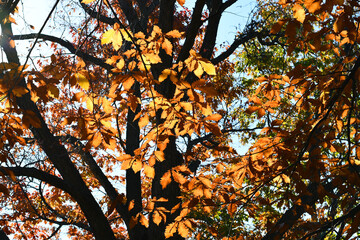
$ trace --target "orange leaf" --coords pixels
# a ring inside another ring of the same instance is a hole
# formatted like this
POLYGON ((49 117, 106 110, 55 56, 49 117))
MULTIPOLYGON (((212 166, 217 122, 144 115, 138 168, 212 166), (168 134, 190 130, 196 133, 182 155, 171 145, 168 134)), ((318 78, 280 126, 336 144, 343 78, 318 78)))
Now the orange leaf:
POLYGON ((261 108, 258 110, 258 118, 259 118, 263 117, 266 113, 265 109, 261 108))
POLYGON ((171 175, 170 171, 166 172, 161 178, 160 183, 163 189, 166 188, 168 184, 170 184, 172 180, 171 179, 171 175))
POLYGON ((245 112, 249 114, 251 114, 259 109, 261 107, 253 106, 249 106, 249 107, 245 112))
POLYGON ((183 221, 181 221, 178 226, 178 232, 183 238, 187 238, 189 234, 189 230, 188 228, 183 221))
POLYGON ((133 77, 127 77, 122 83, 125 90, 129 90, 132 86, 134 84, 135 80, 133 77))
POLYGON ((157 225, 159 225, 161 223, 162 219, 161 214, 160 216, 159 211, 155 211, 153 214, 153 222, 157 225))
POLYGON ((153 179, 155 175, 155 171, 154 168, 150 166, 145 164, 144 167, 144 172, 145 176, 146 176, 153 179))
POLYGON ((135 173, 139 172, 142 168, 142 162, 139 160, 135 160, 132 164, 132 168, 135 173))
POLYGON ((182 7, 185 3, 185 0, 177 0, 177 1, 182 7))
POLYGON ((213 114, 205 118, 204 120, 209 120, 218 121, 223 117, 221 115, 216 113, 217 114, 213 114))
POLYGON ((170 223, 170 224, 166 226, 165 233, 165 238, 169 238, 173 236, 173 234, 176 232, 177 228, 176 230, 176 225, 177 223, 175 222, 174 222, 170 223))
POLYGON ((157 159, 157 160, 161 162, 165 160, 165 156, 164 152, 160 151, 155 151, 154 153, 157 159))

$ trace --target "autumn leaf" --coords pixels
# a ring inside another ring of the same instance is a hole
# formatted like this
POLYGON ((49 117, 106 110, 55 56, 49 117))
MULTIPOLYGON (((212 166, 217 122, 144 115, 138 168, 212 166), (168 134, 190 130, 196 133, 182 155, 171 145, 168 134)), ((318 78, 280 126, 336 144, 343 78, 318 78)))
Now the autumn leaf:
POLYGON ((171 172, 169 171, 165 173, 161 178, 160 183, 163 189, 167 187, 167 185, 171 183, 172 179, 171 181, 171 172))
POLYGON ((78 84, 80 85, 80 87, 87 91, 88 89, 89 91, 90 84, 88 80, 84 75, 80 73, 76 73, 75 76, 76 79, 78 84))
POLYGON ((161 162, 165 160, 165 156, 164 152, 160 151, 155 151, 154 153, 156 157, 157 160, 161 162))
POLYGON ((220 120, 222 117, 220 114, 216 113, 217 114, 213 114, 208 116, 203 120, 209 120, 216 121, 216 122, 220 120))
POLYGON ((96 0, 82 0, 82 3, 87 4, 94 2, 96 0))
POLYGON ((177 0, 177 1, 182 7, 185 3, 185 0, 177 0))
POLYGON ((274 24, 271 29, 270 33, 272 34, 276 34, 280 31, 283 26, 287 21, 283 20, 280 20, 274 24))
POLYGON ((295 4, 292 9, 293 9, 294 13, 294 18, 300 22, 303 23, 305 19, 305 12, 304 8, 300 5, 299 4, 295 4))
POLYGON ((210 75, 216 75, 216 70, 214 65, 209 61, 199 61, 200 64, 205 72, 210 75))
POLYGON ((153 179, 155 175, 155 171, 154 168, 148 165, 144 164, 144 172, 145 176, 146 176, 153 179))
POLYGON ((177 230, 176 225, 178 224, 175 222, 171 222, 173 223, 168 224, 165 229, 165 238, 169 238, 172 237, 177 230))
POLYGON ((314 13, 315 12, 321 8, 321 1, 319 0, 305 0, 304 4, 306 8, 307 8, 310 13, 314 13))

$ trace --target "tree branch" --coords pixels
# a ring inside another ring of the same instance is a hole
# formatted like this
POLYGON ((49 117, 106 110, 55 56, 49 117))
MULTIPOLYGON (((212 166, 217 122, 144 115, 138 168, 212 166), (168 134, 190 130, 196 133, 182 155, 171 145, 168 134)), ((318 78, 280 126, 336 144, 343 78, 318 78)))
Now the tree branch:
POLYGON ((186 38, 184 43, 179 54, 177 61, 184 61, 189 56, 189 52, 192 48, 195 41, 195 39, 198 33, 198 31, 202 24, 201 18, 202 16, 202 12, 205 5, 205 0, 198 0, 195 5, 191 19, 191 21, 186 32, 186 38))
POLYGON ((33 34, 16 35, 12 36, 11 39, 16 40, 25 40, 38 38, 41 39, 54 42, 59 44, 67 49, 73 54, 81 58, 86 61, 88 61, 94 64, 104 68, 110 71, 113 67, 101 59, 98 58, 90 55, 74 47, 73 44, 68 41, 54 36, 43 34, 31 33, 33 34))
POLYGON ((100 21, 107 24, 112 25, 116 23, 116 19, 114 18, 110 18, 106 16, 101 14, 99 8, 99 12, 95 11, 95 6, 92 10, 87 4, 82 3, 82 0, 79 0, 79 2, 81 6, 87 14, 89 14, 91 17, 100 21))
POLYGON ((21 167, 0 167, 0 171, 5 175, 9 175, 9 171, 13 172, 15 176, 21 176, 32 177, 39 180, 51 185, 64 191, 70 194, 71 194, 71 191, 69 187, 65 182, 64 180, 58 177, 48 173, 32 167, 31 168, 21 167))

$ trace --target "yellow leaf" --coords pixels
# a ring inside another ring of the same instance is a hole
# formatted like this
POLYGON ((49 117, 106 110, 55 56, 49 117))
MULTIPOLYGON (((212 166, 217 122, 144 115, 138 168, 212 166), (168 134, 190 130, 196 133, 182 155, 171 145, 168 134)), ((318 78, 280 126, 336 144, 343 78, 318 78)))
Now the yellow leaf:
POLYGON ((112 42, 113 35, 115 34, 115 30, 113 29, 109 29, 111 30, 106 31, 103 35, 101 39, 101 43, 102 45, 107 44, 112 42))
POLYGON ((293 8, 294 14, 294 18, 300 22, 303 23, 305 19, 305 11, 301 5, 297 4, 295 4, 293 8))
POLYGON ((202 67, 199 65, 198 66, 194 71, 194 74, 199 78, 200 78, 204 71, 202 67))
POLYGON ((120 32, 119 31, 115 31, 112 37, 112 44, 114 48, 116 51, 119 50, 123 43, 123 38, 120 32))
POLYGON ((92 2, 96 0, 82 0, 82 3, 87 4, 91 3, 92 2))
POLYGON ((94 104, 91 98, 87 98, 86 104, 87 108, 90 112, 94 112, 93 111, 94 104))
POLYGON ((121 155, 121 156, 117 158, 117 160, 122 161, 128 160, 133 158, 132 157, 132 156, 128 154, 125 154, 121 155))
POLYGON ((116 64, 117 69, 120 70, 125 66, 125 62, 124 59, 121 58, 116 64))
POLYGON ((75 76, 76 79, 81 88, 82 88, 87 91, 89 89, 90 85, 88 80, 84 75, 80 73, 76 73, 75 76))
POLYGON ((203 61, 199 61, 200 64, 205 72, 210 75, 216 75, 216 70, 214 65, 209 61, 208 62, 206 61, 207 62, 203 61))
POLYGON ((165 156, 164 152, 160 151, 155 151, 154 153, 157 159, 157 160, 161 162, 165 160, 165 156))
POLYGON ((171 70, 169 69, 164 69, 159 77, 159 82, 164 82, 162 81, 166 80, 167 77, 171 74, 171 70))

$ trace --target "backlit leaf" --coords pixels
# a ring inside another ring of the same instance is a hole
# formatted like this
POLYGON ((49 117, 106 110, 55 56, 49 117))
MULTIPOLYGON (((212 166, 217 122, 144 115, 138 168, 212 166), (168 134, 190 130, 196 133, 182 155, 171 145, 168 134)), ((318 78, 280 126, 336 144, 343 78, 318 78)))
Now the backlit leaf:
POLYGON ((166 188, 168 184, 170 184, 172 180, 171 179, 171 175, 170 171, 166 172, 161 178, 160 183, 163 189, 166 188))
POLYGON ((294 14, 294 18, 300 22, 303 23, 305 19, 305 12, 304 8, 300 5, 299 4, 295 4, 293 7, 294 14))
POLYGON ((76 73, 75 76, 76 79, 78 84, 80 85, 80 87, 87 91, 88 89, 89 91, 90 84, 88 80, 84 75, 80 73, 76 73))
POLYGON ((82 0, 82 3, 87 4, 94 2, 96 0, 82 0))

